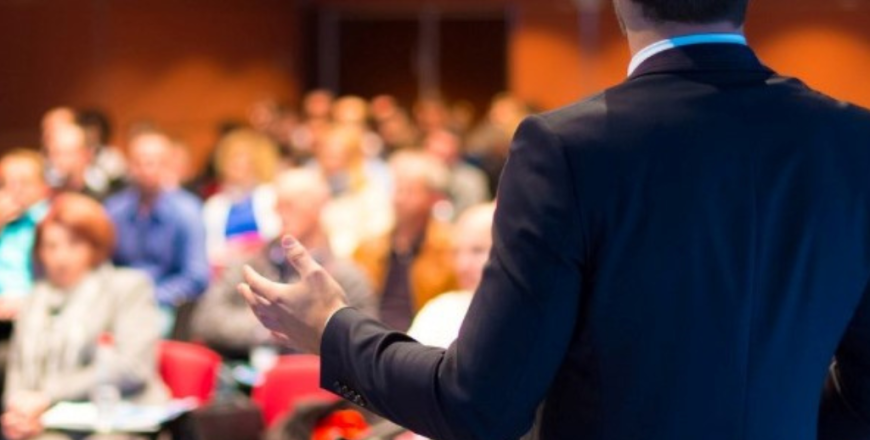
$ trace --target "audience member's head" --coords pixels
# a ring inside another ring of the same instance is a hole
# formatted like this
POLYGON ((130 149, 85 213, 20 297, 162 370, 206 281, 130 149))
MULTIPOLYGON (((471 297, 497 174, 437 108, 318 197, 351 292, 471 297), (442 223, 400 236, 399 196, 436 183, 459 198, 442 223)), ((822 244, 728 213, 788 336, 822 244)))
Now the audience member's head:
POLYGON ((424 145, 425 151, 448 166, 452 166, 460 160, 462 151, 461 144, 461 140, 458 136, 447 130, 436 130, 428 134, 424 141, 424 145))
POLYGON ((55 286, 62 289, 68 289, 77 285, 88 272, 107 261, 113 251, 115 240, 113 225, 107 213, 99 203, 85 196, 73 193, 65 193, 56 197, 49 212, 37 228, 35 247, 39 265, 48 281, 55 286))
POLYGON ((47 146, 51 141, 58 129, 64 126, 74 124, 76 123, 76 112, 72 109, 68 107, 57 107, 52 109, 51 109, 44 114, 41 122, 42 138, 43 146, 47 146))
POLYGON ((280 173, 275 180, 276 204, 276 212, 281 220, 282 234, 294 236, 302 243, 307 243, 312 236, 320 233, 320 227, 321 213, 331 198, 329 186, 321 174, 313 170, 305 169, 291 169, 280 173))
POLYGON ((264 134, 248 129, 234 130, 219 141, 213 161, 223 188, 245 189, 249 190, 258 185, 272 180, 278 168, 279 158, 278 148, 270 138, 264 134))
POLYGON ((379 95, 371 99, 370 106, 370 112, 374 120, 379 123, 392 117, 398 112, 402 111, 397 101, 392 95, 379 95))
POLYGON ((319 89, 308 92, 303 99, 303 108, 305 120, 329 120, 331 116, 334 99, 333 93, 327 90, 322 89, 319 89))
POLYGON ((112 129, 110 121, 105 113, 96 109, 87 109, 78 113, 77 118, 78 125, 82 127, 85 133, 86 139, 86 144, 90 147, 95 150, 101 147, 109 144, 112 134, 112 129))
POLYGON ((172 140, 164 134, 156 131, 142 131, 132 138, 128 146, 130 175, 141 193, 145 196, 153 196, 161 192, 166 187, 167 181, 171 179, 169 175, 172 171, 172 140))
POLYGON ((368 117, 368 106, 365 100, 356 96, 347 96, 341 98, 334 103, 332 113, 333 121, 337 124, 363 126, 367 123, 368 117))
POLYGON ((437 97, 426 97, 417 102, 414 106, 414 115, 418 128, 424 133, 446 128, 449 122, 449 112, 444 101, 437 97))
POLYGON ((264 99, 253 103, 248 111, 248 122, 253 129, 262 132, 268 132, 279 118, 281 111, 280 107, 276 101, 272 99, 264 99))
POLYGON ((53 172, 59 180, 58 185, 72 189, 80 189, 84 187, 85 174, 93 159, 93 151, 87 144, 85 131, 78 125, 74 123, 60 125, 53 129, 53 134, 47 139, 46 150, 47 159, 53 172))
POLYGON ((320 143, 316 147, 315 156, 319 165, 325 176, 330 177, 346 172, 350 169, 359 165, 364 158, 363 149, 363 133, 359 128, 351 126, 334 126, 323 137, 320 143))
POLYGON ((480 283, 484 267, 487 263, 492 245, 492 228, 495 205, 490 203, 470 207, 461 214, 454 226, 453 235, 454 266, 460 289, 474 291, 480 283))
POLYGON ((401 227, 406 224, 418 224, 427 222, 432 214, 432 209, 439 201, 443 200, 449 180, 449 174, 444 165, 426 153, 413 151, 401 151, 394 154, 389 163, 394 181, 393 207, 397 226, 401 227))
POLYGON ((492 101, 488 116, 491 122, 497 126, 512 134, 529 112, 526 104, 514 96, 508 93, 502 93, 495 96, 492 101))
POLYGON ((6 153, 0 160, 0 191, 12 199, 22 212, 38 202, 47 198, 49 194, 49 188, 45 176, 45 163, 41 155, 35 151, 19 148, 6 153))
POLYGON ((472 127, 476 118, 476 107, 470 102, 465 100, 461 100, 454 103, 449 109, 450 117, 450 128, 457 133, 464 134, 468 132, 472 127))

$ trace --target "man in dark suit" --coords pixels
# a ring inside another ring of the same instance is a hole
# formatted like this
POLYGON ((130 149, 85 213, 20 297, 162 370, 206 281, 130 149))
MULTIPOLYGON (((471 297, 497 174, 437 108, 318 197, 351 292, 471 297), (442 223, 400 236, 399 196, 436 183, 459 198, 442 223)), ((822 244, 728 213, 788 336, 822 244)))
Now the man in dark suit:
POLYGON ((298 243, 286 238, 287 257, 307 275, 304 283, 292 286, 270 282, 250 271, 240 289, 264 324, 281 338, 322 354, 322 386, 422 434, 439 439, 511 439, 529 431, 543 439, 652 440, 870 439, 870 238, 870 112, 831 99, 764 67, 741 37, 746 0, 614 0, 634 57, 627 81, 579 104, 526 120, 517 133, 500 187, 490 262, 457 341, 446 351, 425 347, 345 306, 340 292, 298 243))

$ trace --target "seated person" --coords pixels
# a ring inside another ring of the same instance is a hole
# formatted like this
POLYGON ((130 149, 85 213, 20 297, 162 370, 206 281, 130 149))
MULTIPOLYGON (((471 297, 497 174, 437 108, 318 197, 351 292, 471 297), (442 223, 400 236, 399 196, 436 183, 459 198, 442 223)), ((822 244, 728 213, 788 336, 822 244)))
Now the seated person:
POLYGON ((159 315, 154 302, 153 287, 147 276, 136 271, 114 268, 108 261, 115 240, 111 220, 98 203, 82 195, 70 193, 59 196, 38 228, 35 247, 38 266, 44 275, 24 304, 15 327, 6 382, 5 409, 2 419, 4 436, 11 440, 39 438, 43 430, 39 416, 52 405, 60 401, 86 401, 101 377, 110 377, 124 398, 140 403, 160 403, 166 401, 168 394, 156 371, 156 347, 159 337, 159 315), (108 374, 98 376, 94 358, 97 341, 106 333, 112 334, 117 355, 108 374))
POLYGON ((129 145, 129 161, 130 173, 133 183, 130 187, 108 199, 104 204, 117 230, 118 243, 113 256, 114 263, 119 266, 143 270, 149 275, 155 286, 155 298, 162 311, 161 329, 164 335, 169 335, 175 324, 175 313, 178 308, 197 299, 206 289, 210 276, 205 247, 205 230, 202 217, 202 204, 195 196, 181 189, 167 187, 168 177, 171 172, 172 142, 166 135, 153 131, 143 131, 134 136, 129 145))
POLYGON ((438 347, 447 348, 456 338, 475 291, 479 284, 492 247, 492 226, 495 207, 492 203, 471 207, 460 216, 455 225, 453 235, 453 262, 460 290, 440 295, 427 303, 416 317, 408 333, 423 344, 438 347))
POLYGON ((0 161, 0 320, 5 321, 13 319, 17 313, 22 298, 31 291, 33 278, 31 257, 36 228, 48 209, 49 187, 44 177, 45 173, 44 161, 38 152, 22 149, 16 149, 6 154, 0 161))
POLYGON ((74 121, 66 124, 60 124, 53 128, 51 134, 44 136, 47 142, 44 147, 49 169, 47 175, 50 183, 56 192, 75 192, 87 195, 101 201, 116 189, 108 178, 94 166, 94 152, 88 144, 85 130, 74 121))
POLYGON ((333 197, 323 213, 324 226, 330 239, 333 251, 340 257, 351 257, 361 242, 381 235, 390 230, 393 221, 389 198, 392 183, 389 168, 378 158, 365 157, 363 133, 358 127, 348 126, 335 126, 325 133, 316 146, 314 159, 307 166, 320 171, 329 184, 333 197))
POLYGON ((448 195, 453 209, 454 219, 471 206, 487 202, 491 199, 486 175, 479 169, 465 162, 462 158, 463 151, 460 138, 452 132, 445 130, 439 130, 429 134, 424 141, 425 151, 443 163, 449 172, 448 195))
MULTIPOLYGON (((243 281, 243 268, 246 263, 260 273, 273 279, 289 280, 296 276, 295 270, 287 262, 279 238, 271 242, 254 258, 230 266, 219 280, 205 294, 195 312, 192 325, 194 337, 201 340, 229 359, 247 359, 251 349, 270 342, 271 337, 259 323, 242 297, 237 291, 237 285, 243 281)), ((374 316, 375 310, 372 291, 366 275, 351 262, 333 256, 327 236, 320 222, 321 212, 330 200, 329 187, 322 175, 316 171, 295 169, 283 172, 278 176, 274 185, 277 199, 275 210, 281 222, 283 235, 291 235, 305 245, 347 293, 351 305, 374 316)))
POLYGON ((375 292, 379 299, 379 316, 383 323, 398 331, 406 331, 410 326, 414 316, 429 300, 442 293, 456 288, 456 280, 451 261, 449 226, 433 219, 433 208, 444 199, 448 176, 442 164, 425 153, 402 151, 394 154, 390 161, 394 184, 392 204, 395 217, 395 226, 391 232, 364 242, 354 254, 354 258, 366 271, 375 287, 375 292))
POLYGON ((211 266, 219 271, 225 267, 228 260, 235 256, 251 256, 261 249, 263 244, 275 238, 280 228, 278 220, 274 212, 275 197, 271 182, 275 175, 279 160, 278 148, 267 136, 248 129, 239 129, 223 137, 217 145, 213 164, 219 176, 219 190, 206 201, 203 210, 206 233, 206 249, 211 266))

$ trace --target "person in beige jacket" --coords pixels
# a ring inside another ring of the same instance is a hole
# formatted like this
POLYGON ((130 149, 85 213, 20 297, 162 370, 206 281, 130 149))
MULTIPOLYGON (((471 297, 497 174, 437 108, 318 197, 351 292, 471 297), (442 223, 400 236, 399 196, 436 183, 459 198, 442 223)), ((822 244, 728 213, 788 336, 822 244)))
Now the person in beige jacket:
POLYGON ((14 332, 6 381, 5 410, 2 417, 3 433, 9 440, 71 438, 62 433, 44 433, 39 417, 52 405, 60 401, 87 401, 98 379, 95 355, 98 340, 107 333, 112 335, 117 356, 107 374, 118 387, 124 399, 140 403, 160 403, 168 400, 168 394, 157 372, 156 349, 159 338, 159 314, 154 302, 153 287, 147 275, 131 270, 114 268, 107 261, 114 243, 112 224, 102 207, 95 201, 77 194, 65 194, 58 197, 37 230, 36 255, 39 267, 44 276, 35 286, 23 307, 14 332))

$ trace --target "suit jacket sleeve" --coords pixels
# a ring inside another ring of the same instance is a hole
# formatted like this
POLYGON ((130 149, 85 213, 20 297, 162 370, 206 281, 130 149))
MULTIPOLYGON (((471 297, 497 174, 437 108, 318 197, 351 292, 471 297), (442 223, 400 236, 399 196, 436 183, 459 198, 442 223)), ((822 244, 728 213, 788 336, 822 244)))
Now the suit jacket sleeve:
POLYGON ((870 288, 864 294, 863 300, 852 319, 842 339, 835 356, 835 362, 830 371, 823 394, 819 423, 819 440, 857 439, 870 439, 870 288))
POLYGON ((422 346, 403 334, 388 331, 383 325, 350 308, 338 312, 328 323, 322 342, 322 386, 421 434, 438 439, 480 439, 493 440, 519 437, 530 428, 537 405, 542 401, 562 362, 574 331, 579 304, 584 247, 579 207, 571 167, 563 145, 541 117, 529 117, 518 130, 501 182, 493 232, 493 248, 487 268, 456 342, 446 350, 422 346))

